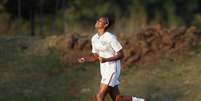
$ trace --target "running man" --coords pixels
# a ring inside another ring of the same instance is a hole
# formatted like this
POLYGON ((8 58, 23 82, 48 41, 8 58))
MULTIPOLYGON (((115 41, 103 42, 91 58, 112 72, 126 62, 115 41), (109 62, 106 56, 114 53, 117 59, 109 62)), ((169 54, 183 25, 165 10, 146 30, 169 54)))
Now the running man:
POLYGON ((109 19, 106 17, 100 17, 96 22, 95 27, 97 32, 91 39, 92 49, 92 53, 94 54, 84 57, 78 59, 79 63, 90 62, 100 61, 100 71, 102 79, 101 80, 100 84, 99 89, 96 95, 96 101, 104 101, 105 96, 109 93, 113 101, 145 101, 145 99, 135 97, 131 96, 124 96, 120 95, 119 89, 118 86, 120 82, 119 83, 119 78, 121 69, 121 65, 120 61, 123 57, 123 50, 122 46, 118 40, 117 39, 115 35, 107 31, 108 28, 110 24, 109 19))

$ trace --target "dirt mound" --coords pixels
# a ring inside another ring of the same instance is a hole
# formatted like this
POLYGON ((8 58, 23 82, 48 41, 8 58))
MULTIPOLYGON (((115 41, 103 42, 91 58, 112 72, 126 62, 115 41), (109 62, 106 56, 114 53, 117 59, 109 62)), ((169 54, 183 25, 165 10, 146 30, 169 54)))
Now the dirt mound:
POLYGON ((184 27, 176 28, 168 30, 162 30, 156 27, 149 27, 151 28, 142 29, 136 32, 136 37, 131 38, 127 39, 124 45, 125 47, 125 51, 124 49, 125 56, 124 60, 126 65, 129 64, 135 63, 143 60, 146 57, 151 55, 150 60, 153 59, 154 56, 160 56, 166 54, 170 54, 179 50, 181 50, 185 48, 189 48, 199 43, 200 36, 196 27, 190 27, 188 28, 184 27))
MULTIPOLYGON (((132 35, 127 38, 120 36, 120 40, 121 42, 124 47, 124 52, 125 56, 123 60, 125 65, 133 64, 134 63, 138 63, 146 59, 152 59, 152 61, 154 57, 160 56, 166 54, 170 54, 177 51, 177 50, 181 50, 187 48, 189 48, 199 43, 200 39, 200 31, 195 27, 182 27, 166 30, 168 29, 162 29, 159 27, 147 27, 149 28, 144 28, 137 31, 132 35)), ((92 36, 81 36, 78 34, 73 33, 71 34, 56 36, 47 37, 36 44, 34 48, 32 48, 36 53, 46 50, 51 47, 55 47, 60 50, 61 56, 61 60, 64 62, 72 63, 76 63, 77 62, 77 58, 83 55, 84 54, 90 54, 91 46, 90 41, 90 37, 92 36)))

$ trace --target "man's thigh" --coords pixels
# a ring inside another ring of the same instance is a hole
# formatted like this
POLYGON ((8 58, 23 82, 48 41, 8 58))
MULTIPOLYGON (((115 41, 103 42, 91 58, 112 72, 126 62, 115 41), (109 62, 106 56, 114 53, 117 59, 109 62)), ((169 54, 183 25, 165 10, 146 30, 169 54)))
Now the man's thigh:
POLYGON ((120 95, 119 89, 117 84, 116 86, 112 87, 109 86, 108 93, 109 91, 110 97, 114 100, 112 101, 116 101, 115 100, 118 95, 120 95))

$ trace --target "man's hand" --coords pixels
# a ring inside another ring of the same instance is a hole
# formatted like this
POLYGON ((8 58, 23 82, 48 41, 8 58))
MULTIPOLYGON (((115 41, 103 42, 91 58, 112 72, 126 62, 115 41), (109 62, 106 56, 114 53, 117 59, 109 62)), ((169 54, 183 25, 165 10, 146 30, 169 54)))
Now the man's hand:
POLYGON ((79 58, 78 61, 79 63, 83 63, 87 60, 86 59, 82 57, 83 58, 79 58))
POLYGON ((98 56, 99 58, 98 54, 94 53, 95 54, 91 54, 87 56, 79 58, 78 61, 79 63, 90 62, 94 62, 99 60, 98 56))
POLYGON ((100 62, 102 63, 107 62, 107 59, 102 57, 98 57, 100 62))

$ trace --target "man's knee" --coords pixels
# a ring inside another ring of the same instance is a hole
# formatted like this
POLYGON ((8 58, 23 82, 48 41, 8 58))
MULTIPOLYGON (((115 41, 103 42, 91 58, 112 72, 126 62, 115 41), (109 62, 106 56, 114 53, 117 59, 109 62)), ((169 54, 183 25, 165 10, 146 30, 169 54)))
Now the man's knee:
POLYGON ((104 93, 99 92, 99 93, 96 94, 96 98, 101 99, 104 97, 104 93))

